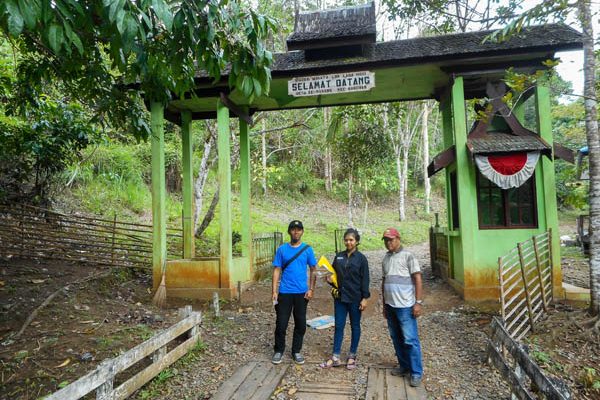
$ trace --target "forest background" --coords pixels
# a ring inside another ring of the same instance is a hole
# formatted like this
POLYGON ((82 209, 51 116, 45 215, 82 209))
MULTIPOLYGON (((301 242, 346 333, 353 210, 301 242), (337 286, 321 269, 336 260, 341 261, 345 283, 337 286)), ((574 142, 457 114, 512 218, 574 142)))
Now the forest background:
MULTIPOLYGON (((289 217, 303 219, 307 228, 306 240, 314 244, 318 252, 331 252, 333 230, 352 226, 364 231, 363 249, 380 248, 380 231, 389 225, 399 226, 409 243, 427 241, 427 227, 434 223, 434 213, 440 213, 440 224, 445 225, 444 179, 442 173, 429 180, 426 176, 426 167, 431 157, 442 150, 440 115, 435 101, 410 102, 257 113, 250 131, 253 181, 253 233, 285 231, 289 217)), ((148 123, 149 114, 139 102, 134 110, 123 110, 122 114, 135 113, 139 118, 111 118, 105 110, 121 106, 117 99, 110 101, 111 87, 108 82, 98 82, 98 90, 107 92, 105 103, 90 102, 73 94, 86 88, 39 75, 45 56, 22 52, 21 46, 5 36, 0 37, 0 201, 30 203, 57 209, 144 222, 151 221, 150 165, 151 151, 149 142, 140 133, 148 123)), ((502 23, 513 10, 479 6, 477 2, 429 2, 440 6, 437 14, 412 2, 383 1, 378 7, 378 40, 400 39, 412 36, 485 29, 502 23)), ((216 172, 215 120, 193 122, 197 255, 211 255, 218 252, 218 223, 210 223, 218 214, 216 172)), ((552 118, 554 139, 575 150, 585 145, 584 106, 581 97, 569 97, 569 103, 558 99, 571 92, 571 85, 552 72, 537 78, 549 80, 552 91, 552 118)), ((253 1, 259 12, 276 19, 278 30, 267 38, 267 49, 274 53, 285 51, 285 39, 292 32, 295 12, 362 4, 366 1, 295 1, 253 1)), ((165 131, 168 224, 181 227, 181 137, 179 126, 167 123, 165 131)), ((575 167, 556 162, 558 205, 569 216, 587 209, 587 186, 577 180, 575 167)), ((236 176, 238 156, 237 121, 232 120, 232 136, 234 207, 234 242, 239 238, 239 212, 236 206, 239 187, 236 176)), ((526 90, 527 80, 510 73, 507 83, 518 91, 526 90)), ((475 112, 469 112, 470 122, 476 120, 475 112)), ((533 120, 528 120, 525 125, 534 126, 533 120)), ((525 115, 534 116, 531 108, 525 115)))

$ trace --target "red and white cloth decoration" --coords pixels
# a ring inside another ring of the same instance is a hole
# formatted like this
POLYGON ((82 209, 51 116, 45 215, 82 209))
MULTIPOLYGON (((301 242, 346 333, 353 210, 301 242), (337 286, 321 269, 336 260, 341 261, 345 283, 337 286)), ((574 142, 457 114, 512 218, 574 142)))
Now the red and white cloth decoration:
POLYGON ((475 155, 475 162, 482 174, 491 181, 503 189, 507 189, 519 187, 529 179, 535 170, 535 167, 540 156, 540 152, 536 151, 534 152, 525 152, 496 155, 475 155))

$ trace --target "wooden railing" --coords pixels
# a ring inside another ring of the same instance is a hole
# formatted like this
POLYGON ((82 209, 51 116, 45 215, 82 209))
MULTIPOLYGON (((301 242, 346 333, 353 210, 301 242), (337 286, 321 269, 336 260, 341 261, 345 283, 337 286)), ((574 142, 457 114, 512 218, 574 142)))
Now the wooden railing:
POLYGON ((255 274, 255 279, 259 279, 265 275, 270 269, 276 250, 283 242, 283 234, 280 232, 269 233, 255 234, 252 239, 253 253, 253 263, 255 274))
POLYGON ((552 300, 552 230, 535 236, 529 240, 520 243, 506 255, 498 259, 501 311, 501 315, 506 330, 515 340, 519 340, 530 331, 534 329, 534 324, 547 310, 547 306, 552 300))
POLYGON ((562 381, 548 378, 539 367, 529 356, 526 348, 513 339, 501 321, 494 317, 491 324, 492 333, 491 338, 488 342, 487 355, 489 363, 495 366, 501 375, 510 385, 512 397, 524 400, 532 400, 538 398, 543 398, 557 400, 566 400, 571 398, 568 388, 562 381), (530 386, 536 390, 529 390, 530 386), (537 398, 533 392, 537 393, 537 398))
POLYGON ((74 400, 79 399, 91 392, 96 391, 96 399, 107 399, 114 400, 125 399, 152 379, 160 372, 175 362, 193 348, 200 340, 199 326, 202 320, 201 313, 192 311, 191 305, 180 310, 180 315, 183 319, 168 329, 115 358, 104 361, 93 371, 44 399, 49 400, 74 400), (117 388, 113 388, 115 377, 148 357, 151 358, 152 363, 122 383, 117 388), (167 352, 167 347, 182 335, 186 335, 186 339, 167 352))
MULTIPOLYGON (((49 210, 26 205, 0 205, 0 256, 30 259, 51 259, 82 262, 116 266, 150 268, 152 260, 152 225, 141 224, 116 220, 116 216, 112 219, 95 218, 71 214, 64 214, 49 210)), ((181 258, 182 234, 181 229, 168 228, 167 237, 169 258, 181 258)))

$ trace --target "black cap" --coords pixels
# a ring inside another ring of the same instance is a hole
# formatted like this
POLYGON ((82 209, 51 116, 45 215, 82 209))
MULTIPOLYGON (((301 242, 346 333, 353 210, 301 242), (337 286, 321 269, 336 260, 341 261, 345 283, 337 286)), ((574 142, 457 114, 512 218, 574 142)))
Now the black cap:
POLYGON ((288 234, 292 229, 293 228, 298 228, 304 230, 302 222, 298 220, 294 220, 290 222, 288 226, 288 234))

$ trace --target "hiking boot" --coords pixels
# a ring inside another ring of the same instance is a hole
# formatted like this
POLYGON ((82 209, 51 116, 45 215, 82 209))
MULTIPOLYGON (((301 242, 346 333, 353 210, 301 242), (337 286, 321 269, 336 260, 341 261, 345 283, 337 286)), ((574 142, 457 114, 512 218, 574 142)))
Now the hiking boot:
POLYGON ((272 360, 271 360, 273 364, 279 364, 282 362, 282 358, 283 354, 280 352, 275 352, 272 357, 272 360))
POLYGON ((393 368, 390 373, 394 376, 403 377, 409 375, 410 371, 409 369, 406 369, 402 367, 396 367, 398 368, 393 368))
POLYGON ((292 356, 293 359, 296 364, 304 364, 305 362, 305 358, 303 357, 301 353, 293 353, 292 356))
POLYGON ((410 381, 410 386, 413 387, 417 387, 421 385, 421 380, 423 379, 419 376, 411 376, 410 381))

